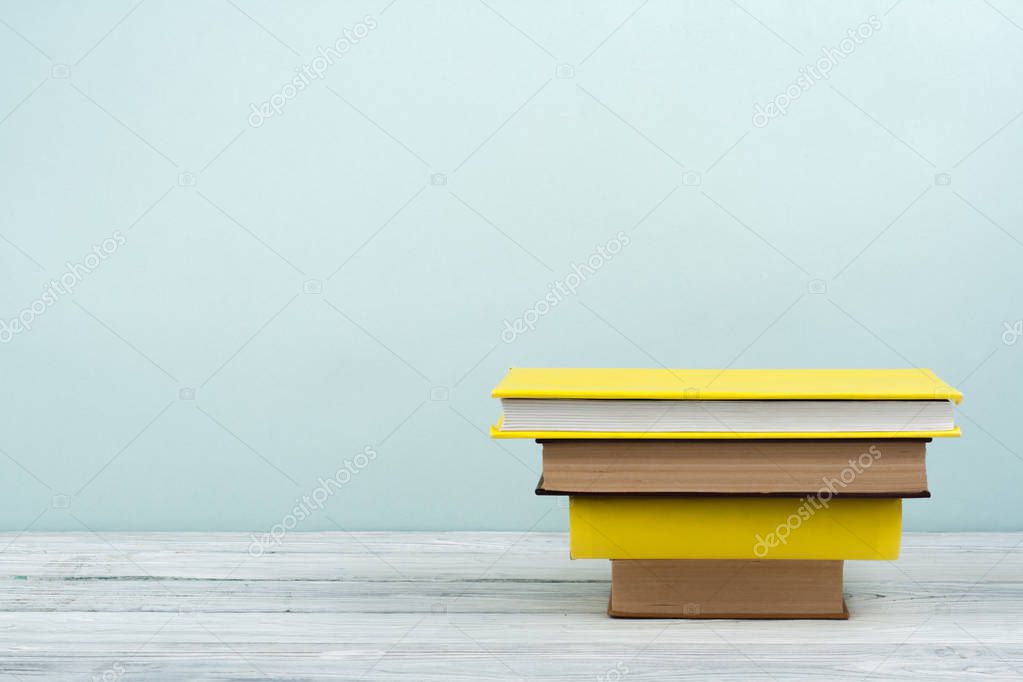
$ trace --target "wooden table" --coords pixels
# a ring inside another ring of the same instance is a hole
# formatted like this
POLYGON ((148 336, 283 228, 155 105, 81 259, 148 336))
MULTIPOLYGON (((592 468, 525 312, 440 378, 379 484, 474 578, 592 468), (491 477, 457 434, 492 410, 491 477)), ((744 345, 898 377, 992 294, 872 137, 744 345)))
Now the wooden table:
POLYGON ((246 533, 132 533, 0 534, 0 679, 90 680, 379 679, 447 680, 554 679, 624 681, 682 679, 962 680, 1023 679, 1023 534, 905 534, 902 558, 895 562, 849 562, 846 568, 846 591, 852 618, 848 622, 616 620, 605 616, 610 572, 608 561, 569 561, 564 533, 293 533, 258 557, 246 533))

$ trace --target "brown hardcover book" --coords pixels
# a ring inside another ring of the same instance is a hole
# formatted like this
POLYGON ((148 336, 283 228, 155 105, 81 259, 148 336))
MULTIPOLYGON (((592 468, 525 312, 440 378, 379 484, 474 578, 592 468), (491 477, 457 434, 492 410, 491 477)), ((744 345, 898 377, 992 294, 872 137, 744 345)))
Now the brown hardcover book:
POLYGON ((826 489, 835 495, 902 497, 928 497, 925 463, 925 440, 549 440, 543 441, 543 476, 537 494, 739 494, 796 495, 811 494, 826 489))
POLYGON ((612 585, 608 611, 609 616, 632 618, 741 618, 764 619, 848 619, 848 613, 843 597, 843 561, 767 560, 612 560, 612 585))

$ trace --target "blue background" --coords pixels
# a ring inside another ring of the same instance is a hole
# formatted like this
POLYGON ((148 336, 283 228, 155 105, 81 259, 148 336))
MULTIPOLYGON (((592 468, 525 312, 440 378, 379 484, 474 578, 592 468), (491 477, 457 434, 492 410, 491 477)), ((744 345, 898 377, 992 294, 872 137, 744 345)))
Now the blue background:
POLYGON ((906 527, 918 530, 1020 530, 1023 451, 1019 430, 1023 343, 1013 325, 1023 317, 1023 118, 1023 6, 1008 2, 574 2, 343 3, 149 2, 0 3, 0 318, 8 324, 42 295, 44 286, 117 232, 126 242, 0 347, 0 526, 4 529, 268 529, 365 447, 378 454, 301 523, 299 529, 563 529, 568 521, 563 501, 533 497, 541 454, 533 442, 491 442, 485 432, 499 411, 488 392, 509 366, 831 367, 928 367, 963 390, 962 439, 934 441, 928 461, 932 499, 906 502, 906 527), (757 128, 752 115, 874 14, 882 26, 790 101, 786 113, 757 128), (630 243, 509 344, 501 333, 621 230, 630 243), (250 114, 360 22, 376 26, 257 128, 250 114))

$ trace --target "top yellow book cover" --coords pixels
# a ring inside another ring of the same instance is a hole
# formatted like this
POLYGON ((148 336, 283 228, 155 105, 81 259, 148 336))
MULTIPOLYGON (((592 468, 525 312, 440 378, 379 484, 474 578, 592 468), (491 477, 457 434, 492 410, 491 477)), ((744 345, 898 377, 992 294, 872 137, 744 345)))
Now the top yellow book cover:
POLYGON ((963 396, 958 390, 944 382, 932 370, 919 368, 881 369, 725 369, 583 368, 512 368, 492 391, 493 398, 571 399, 752 400, 950 400, 958 404, 963 396))

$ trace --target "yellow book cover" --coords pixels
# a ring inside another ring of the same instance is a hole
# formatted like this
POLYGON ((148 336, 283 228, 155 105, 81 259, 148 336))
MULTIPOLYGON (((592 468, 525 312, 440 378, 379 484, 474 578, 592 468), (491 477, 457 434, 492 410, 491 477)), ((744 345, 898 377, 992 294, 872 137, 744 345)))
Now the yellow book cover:
POLYGON ((572 559, 803 559, 826 560, 888 560, 898 558, 900 546, 902 499, 826 499, 816 496, 800 498, 765 498, 743 497, 704 498, 579 496, 570 498, 570 546, 572 559))
POLYGON ((940 379, 931 370, 922 368, 878 369, 725 369, 579 368, 511 368, 491 393, 494 398, 730 400, 951 400, 959 404, 963 395, 940 379))

